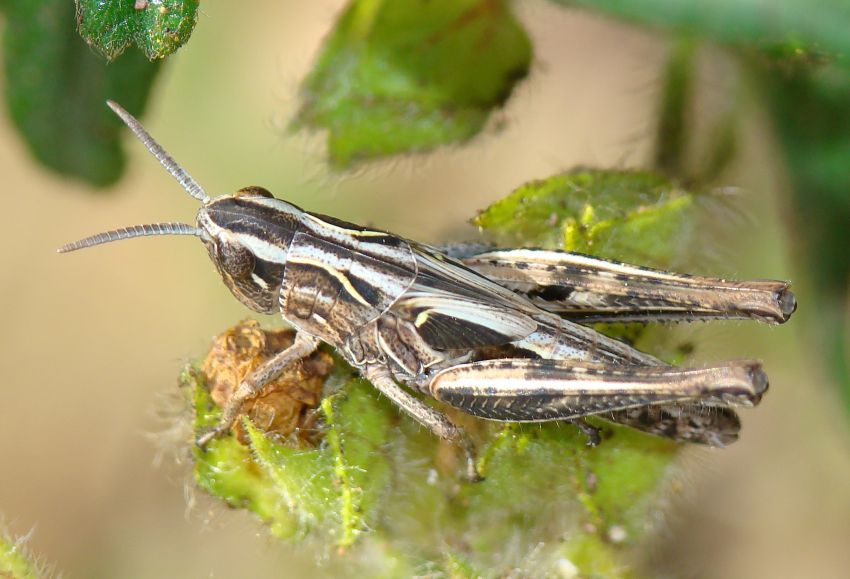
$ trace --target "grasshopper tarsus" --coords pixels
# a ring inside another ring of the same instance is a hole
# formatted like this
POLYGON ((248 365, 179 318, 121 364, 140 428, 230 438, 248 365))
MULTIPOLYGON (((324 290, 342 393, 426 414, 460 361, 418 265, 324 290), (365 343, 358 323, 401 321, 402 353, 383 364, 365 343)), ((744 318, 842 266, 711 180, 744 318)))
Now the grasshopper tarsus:
POLYGON ((601 429, 592 425, 584 418, 577 418, 568 421, 576 426, 586 437, 586 446, 593 448, 599 446, 602 440, 601 429))
POLYGON ((468 482, 475 483, 484 481, 486 477, 483 476, 478 469, 476 454, 474 448, 470 445, 464 447, 464 452, 466 464, 466 471, 465 476, 468 482))
POLYGON ((196 447, 205 452, 210 443, 215 439, 223 436, 229 432, 229 428, 222 428, 218 426, 198 436, 195 440, 196 447))

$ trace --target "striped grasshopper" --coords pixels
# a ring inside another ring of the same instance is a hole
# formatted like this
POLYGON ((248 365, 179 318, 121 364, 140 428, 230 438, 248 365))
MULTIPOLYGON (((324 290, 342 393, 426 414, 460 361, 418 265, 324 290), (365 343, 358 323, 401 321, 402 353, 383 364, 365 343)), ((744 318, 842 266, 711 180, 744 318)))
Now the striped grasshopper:
POLYGON ((718 319, 750 319, 773 324, 785 323, 797 306, 788 283, 780 281, 734 281, 676 274, 566 252, 529 249, 436 248, 381 231, 305 211, 256 186, 212 199, 123 107, 107 103, 188 193, 201 202, 196 225, 165 223, 135 226, 101 233, 61 247, 63 253, 127 238, 160 235, 190 235, 200 238, 224 282, 238 300, 255 312, 280 315, 298 331, 294 343, 253 372, 233 392, 219 425, 196 440, 201 447, 229 431, 244 403, 289 366, 313 352, 322 341, 332 346, 378 390, 440 438, 459 444, 466 450, 468 476, 477 478, 473 447, 465 433, 440 412, 409 392, 424 394, 474 416, 490 420, 523 422, 570 421, 583 429, 591 446, 599 443, 599 431, 584 420, 593 415, 664 437, 721 447, 737 440, 740 422, 732 407, 757 405, 769 384, 758 361, 733 361, 700 368, 678 368, 582 325, 589 322, 718 319))

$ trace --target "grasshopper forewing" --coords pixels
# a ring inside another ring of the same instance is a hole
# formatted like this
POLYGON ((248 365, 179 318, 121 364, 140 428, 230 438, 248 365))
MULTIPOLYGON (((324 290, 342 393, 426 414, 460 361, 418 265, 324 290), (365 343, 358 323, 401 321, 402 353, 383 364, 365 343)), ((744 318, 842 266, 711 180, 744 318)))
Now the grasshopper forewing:
POLYGON ((707 319, 750 319, 773 324, 785 323, 796 308, 796 300, 787 282, 771 280, 739 281, 679 274, 602 259, 576 253, 530 249, 488 251, 465 257, 463 261, 467 266, 502 285, 525 295, 541 308, 564 316, 569 319, 591 322, 638 321, 667 321, 707 319))

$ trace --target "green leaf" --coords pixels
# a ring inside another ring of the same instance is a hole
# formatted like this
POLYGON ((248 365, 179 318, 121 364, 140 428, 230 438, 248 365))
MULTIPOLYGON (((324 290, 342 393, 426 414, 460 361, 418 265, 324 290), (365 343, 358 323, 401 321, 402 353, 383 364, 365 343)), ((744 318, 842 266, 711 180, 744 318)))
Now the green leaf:
POLYGON ((356 0, 348 6, 325 44, 312 72, 302 86, 302 105, 293 128, 327 129, 329 155, 333 163, 343 167, 360 160, 407 152, 429 150, 444 144, 466 141, 482 129, 492 110, 506 101, 517 81, 527 74, 531 56, 531 46, 528 37, 503 0, 356 0))
MULTIPOLYGON (((254 464, 250 449, 242 445, 234 438, 226 438, 212 441, 206 451, 193 450, 195 456, 194 477, 200 487, 235 508, 244 508, 253 512, 268 524, 272 533, 281 538, 294 537, 298 531, 297 520, 280 500, 281 495, 268 473, 254 464)), ((206 429, 217 423, 221 415, 204 386, 198 382, 195 373, 184 373, 183 383, 191 387, 194 396, 195 424, 200 429, 206 429)))
MULTIPOLYGON (((607 431, 605 441, 596 449, 586 448, 583 434, 562 424, 551 423, 544 425, 514 425, 502 430, 487 449, 488 459, 484 484, 465 486, 463 496, 468 503, 466 517, 476 530, 473 541, 476 550, 490 552, 501 549, 518 527, 530 533, 530 529, 516 521, 528 521, 527 526, 558 528, 558 534, 573 537, 589 535, 607 540, 612 533, 616 537, 614 552, 625 553, 628 546, 637 544, 643 533, 661 482, 671 474, 671 461, 676 455, 678 444, 621 427, 603 426, 607 431), (505 497, 512 498, 506 505, 505 497)), ((547 540, 544 534, 537 534, 538 540, 547 540)))
POLYGON ((196 24, 199 0, 112 0, 77 0, 77 21, 79 32, 86 42, 112 61, 133 43, 151 60, 163 58, 174 52, 188 40, 196 24))
MULTIPOLYGON (((523 185, 478 215, 472 222, 502 246, 550 247, 669 270, 692 270, 694 261, 699 259, 699 240, 707 237, 698 199, 665 177, 649 171, 577 169, 573 171, 523 185)), ((671 342, 657 327, 635 324, 596 324, 595 329, 653 352, 656 356, 671 363, 681 362, 690 345, 671 342)))
POLYGON ((105 105, 107 99, 116 100, 134 115, 139 115, 143 110, 158 68, 156 64, 147 62, 140 53, 130 54, 109 66, 83 43, 73 28, 74 8, 67 0, 10 0, 7 5, 8 28, 3 40, 6 78, 6 98, 12 120, 24 138, 32 154, 51 170, 78 178, 98 186, 113 184, 120 176, 126 161, 119 141, 122 125, 105 105))
POLYGON ((521 186, 504 199, 494 204, 477 216, 472 222, 504 245, 538 246, 553 247, 660 268, 674 268, 689 257, 698 237, 698 219, 693 196, 658 174, 646 171, 607 171, 588 169, 578 169, 573 171, 521 186))

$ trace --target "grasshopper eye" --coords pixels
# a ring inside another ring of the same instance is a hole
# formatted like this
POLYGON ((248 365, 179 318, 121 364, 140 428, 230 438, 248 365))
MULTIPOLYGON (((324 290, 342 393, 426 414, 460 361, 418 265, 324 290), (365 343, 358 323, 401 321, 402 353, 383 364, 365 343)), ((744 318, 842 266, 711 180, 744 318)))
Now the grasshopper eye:
POLYGON ((234 279, 240 279, 248 277, 252 273, 254 266, 254 256, 248 249, 240 245, 231 244, 221 245, 218 249, 217 261, 222 270, 234 279))
POLYGON ((234 194, 236 197, 249 196, 260 196, 268 198, 273 198, 272 193, 266 189, 262 187, 256 186, 249 186, 243 188, 239 190, 234 194))

